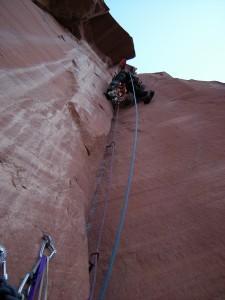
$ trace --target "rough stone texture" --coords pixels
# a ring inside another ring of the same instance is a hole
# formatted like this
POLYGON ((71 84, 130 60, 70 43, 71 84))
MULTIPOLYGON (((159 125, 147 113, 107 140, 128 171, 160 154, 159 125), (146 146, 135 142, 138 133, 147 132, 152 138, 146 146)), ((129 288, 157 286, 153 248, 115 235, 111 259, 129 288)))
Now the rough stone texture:
MULTIPOLYGON (((0 115, 0 134, 1 138, 0 155, 1 196, 0 205, 0 241, 8 250, 7 264, 10 283, 18 287, 24 276, 34 265, 37 259, 43 233, 51 234, 58 252, 50 263, 49 300, 87 299, 89 295, 88 248, 86 229, 87 215, 97 178, 97 170, 105 171, 98 179, 102 187, 96 194, 88 221, 89 229, 89 254, 95 249, 104 201, 107 173, 110 166, 110 147, 106 152, 103 160, 100 164, 112 115, 112 107, 101 94, 115 69, 108 70, 106 65, 85 41, 76 39, 58 24, 55 19, 28 0, 0 1, 0 39, 1 43, 0 60, 0 115)), ((139 104, 139 131, 132 187, 120 243, 105 299, 158 299, 185 300, 196 299, 207 300, 225 298, 225 231, 224 220, 225 206, 224 201, 225 145, 224 134, 225 84, 214 82, 187 81, 173 78, 164 72, 154 74, 141 75, 147 86, 157 91, 153 101, 150 105, 139 104)), ((106 222, 101 243, 98 278, 95 297, 96 299, 107 267, 119 220, 127 182, 134 132, 134 106, 120 110, 113 176, 106 222)), ((112 132, 106 142, 112 142, 112 132)), ((53 2, 42 0, 42 5, 53 2)))
POLYGON ((106 137, 110 128, 112 113, 112 108, 102 93, 111 77, 103 62, 85 41, 78 41, 51 16, 28 0, 0 1, 0 39, 1 43, 0 58, 0 104, 0 137, 1 141, 0 154, 1 197, 0 202, 0 244, 4 244, 8 252, 7 263, 9 282, 18 287, 26 273, 32 269, 37 260, 43 233, 50 234, 58 251, 50 263, 49 299, 87 299, 89 294, 88 253, 85 216, 87 212, 96 179, 96 174, 104 147, 106 137))
POLYGON ((61 23, 73 33, 77 38, 82 39, 80 38, 87 39, 92 45, 92 47, 105 62, 110 66, 117 64, 123 58, 130 59, 135 57, 135 51, 132 37, 122 28, 110 14, 107 5, 101 0, 68 0, 64 1, 52 0, 35 0, 36 3, 51 13, 61 23))
MULTIPOLYGON (((148 87, 156 91, 153 102, 148 105, 139 104, 139 124, 135 164, 131 189, 124 225, 118 250, 109 282, 105 299, 125 300, 150 299, 185 300, 196 299, 200 300, 225 299, 225 223, 224 219, 225 211, 224 189, 225 157, 224 153, 225 145, 224 133, 225 129, 225 84, 217 82, 206 82, 176 79, 163 72, 155 74, 144 74, 140 76, 148 87)), ((97 299, 107 268, 117 230, 126 188, 133 142, 135 123, 135 108, 132 106, 120 111, 112 182, 106 221, 101 242, 96 292, 94 299, 97 299)), ((95 248, 105 197, 106 173, 102 177, 101 189, 96 197, 95 209, 92 218, 92 229, 90 233, 89 248, 91 253, 95 248)), ((110 160, 110 152, 105 159, 110 160)))

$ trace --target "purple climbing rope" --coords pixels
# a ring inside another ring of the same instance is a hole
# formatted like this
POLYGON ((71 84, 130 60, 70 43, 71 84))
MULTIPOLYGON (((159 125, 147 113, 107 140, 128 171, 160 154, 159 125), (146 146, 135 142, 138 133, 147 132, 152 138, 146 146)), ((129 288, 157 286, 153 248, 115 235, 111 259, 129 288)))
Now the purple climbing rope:
POLYGON ((36 290, 41 280, 44 273, 45 268, 47 261, 47 256, 43 255, 41 258, 40 264, 37 272, 37 277, 35 281, 31 286, 31 288, 29 292, 28 300, 33 300, 35 295, 36 290))
POLYGON ((97 255, 99 252, 100 246, 103 230, 106 214, 109 200, 110 188, 112 177, 113 166, 115 153, 115 142, 117 130, 118 122, 119 109, 119 105, 117 105, 115 115, 116 115, 115 120, 115 124, 113 136, 113 141, 110 145, 112 148, 112 153, 111 157, 110 170, 108 178, 107 190, 106 193, 104 209, 101 223, 99 231, 98 239, 97 241, 95 253, 94 268, 93 280, 91 288, 91 292, 90 295, 89 300, 92 300, 93 298, 96 284, 98 265, 98 255, 97 255))

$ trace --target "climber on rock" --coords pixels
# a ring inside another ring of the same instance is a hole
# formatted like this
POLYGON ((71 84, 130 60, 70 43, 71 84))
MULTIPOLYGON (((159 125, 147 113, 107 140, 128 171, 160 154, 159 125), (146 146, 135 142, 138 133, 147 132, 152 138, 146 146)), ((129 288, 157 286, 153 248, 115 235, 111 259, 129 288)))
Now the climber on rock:
POLYGON ((112 101, 115 102, 120 101, 120 98, 123 97, 125 98, 124 95, 129 93, 134 94, 135 91, 137 102, 142 102, 143 100, 144 104, 148 104, 152 99, 154 95, 154 91, 145 91, 144 85, 143 84, 140 80, 135 74, 135 68, 131 68, 131 71, 129 72, 125 70, 126 61, 124 58, 120 63, 120 69, 118 73, 114 76, 111 82, 109 87, 105 93, 107 99, 112 101), (134 86, 134 91, 133 93, 133 88, 134 86), (133 81, 133 85, 132 84, 133 81))

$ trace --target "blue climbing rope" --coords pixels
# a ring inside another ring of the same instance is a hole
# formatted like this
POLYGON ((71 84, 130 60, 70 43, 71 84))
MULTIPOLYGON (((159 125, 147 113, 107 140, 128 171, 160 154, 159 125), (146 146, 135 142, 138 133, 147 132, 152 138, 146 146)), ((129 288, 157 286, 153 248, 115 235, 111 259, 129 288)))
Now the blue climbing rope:
POLYGON ((135 131, 132 155, 128 180, 124 202, 122 211, 119 225, 113 249, 109 263, 107 271, 100 293, 98 300, 103 300, 104 298, 107 286, 114 262, 118 246, 121 233, 127 207, 129 196, 133 171, 134 162, 136 149, 137 140, 138 124, 138 110, 136 97, 134 87, 133 80, 130 72, 129 74, 131 79, 133 92, 134 97, 136 114, 135 131))

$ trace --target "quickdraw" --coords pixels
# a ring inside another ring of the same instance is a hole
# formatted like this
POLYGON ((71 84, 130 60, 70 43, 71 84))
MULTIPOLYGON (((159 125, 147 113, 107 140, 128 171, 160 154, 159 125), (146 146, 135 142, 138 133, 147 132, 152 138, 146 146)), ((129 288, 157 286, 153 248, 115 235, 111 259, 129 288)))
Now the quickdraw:
POLYGON ((99 252, 95 252, 90 255, 89 266, 89 273, 90 273, 95 265, 95 261, 93 262, 92 263, 92 258, 96 256, 96 260, 98 261, 99 257, 99 252))
MULTIPOLYGON (((44 272, 47 265, 47 281, 48 279, 48 265, 49 261, 57 251, 53 244, 49 235, 44 234, 43 236, 44 242, 41 247, 40 250, 39 255, 39 259, 34 267, 31 272, 27 273, 22 282, 18 291, 19 299, 23 300, 26 299, 31 300, 35 297, 36 291, 40 283, 39 296, 40 294, 41 296, 44 277, 44 272), (44 251, 46 248, 50 251, 51 251, 49 256, 43 255, 44 251), (25 289, 25 287, 27 284, 29 288, 25 289)), ((47 283, 45 293, 47 296, 47 283)))
POLYGON ((45 234, 43 236, 44 241, 40 248, 39 257, 38 261, 34 267, 31 272, 27 273, 22 282, 18 291, 12 286, 7 282, 8 277, 6 269, 6 259, 7 253, 5 247, 0 245, 0 272, 1 270, 0 277, 0 299, 3 300, 9 299, 14 300, 33 300, 38 291, 38 300, 41 299, 44 279, 45 275, 45 269, 46 271, 46 282, 44 295, 44 299, 47 299, 48 275, 48 270, 49 262, 55 253, 57 253, 56 249, 53 244, 50 236, 45 234), (50 255, 44 255, 46 248, 50 251, 50 255), (28 286, 25 288, 26 284, 28 286))

